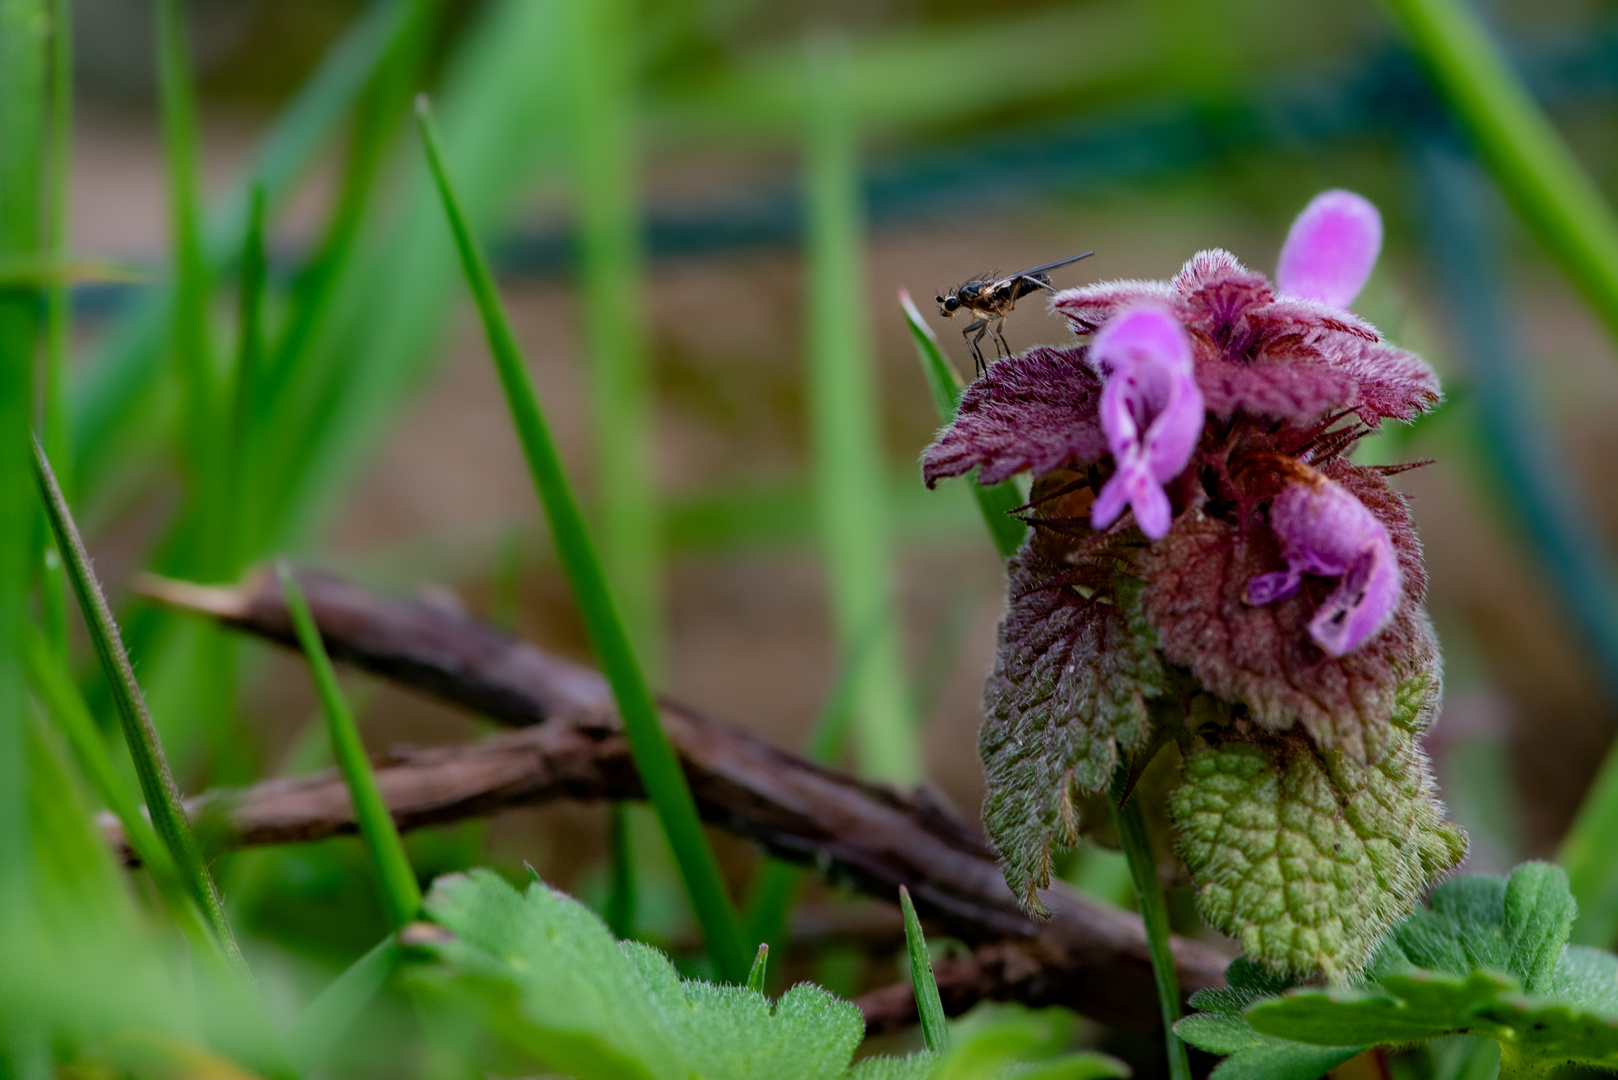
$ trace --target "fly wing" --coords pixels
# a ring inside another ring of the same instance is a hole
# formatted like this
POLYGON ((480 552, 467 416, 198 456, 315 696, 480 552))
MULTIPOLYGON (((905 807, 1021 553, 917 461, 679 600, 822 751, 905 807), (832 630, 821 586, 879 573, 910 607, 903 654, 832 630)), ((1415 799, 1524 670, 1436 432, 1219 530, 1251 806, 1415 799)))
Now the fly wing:
POLYGON ((1008 276, 1007 281, 1032 275, 1044 273, 1061 268, 1093 255, 1095 251, 1088 251, 1081 254, 1032 268, 1013 275, 1008 276))

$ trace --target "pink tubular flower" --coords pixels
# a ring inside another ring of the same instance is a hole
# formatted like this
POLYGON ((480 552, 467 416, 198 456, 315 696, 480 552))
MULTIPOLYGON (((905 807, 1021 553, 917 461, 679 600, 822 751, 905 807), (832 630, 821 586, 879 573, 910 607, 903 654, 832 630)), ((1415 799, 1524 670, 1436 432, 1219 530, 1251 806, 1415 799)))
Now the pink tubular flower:
POLYGON ((1270 519, 1288 564, 1287 570, 1254 576, 1246 586, 1246 601, 1261 606, 1286 599, 1298 591, 1304 574, 1340 578, 1337 587, 1318 609, 1309 623, 1310 636, 1330 656, 1341 657, 1386 628, 1400 602, 1401 584, 1398 562, 1388 530, 1359 500, 1339 485, 1317 474, 1308 480, 1289 483, 1273 500, 1270 519))
POLYGON ((1366 282, 1377 259, 1382 241, 1382 223, 1377 209, 1362 196, 1343 190, 1330 190, 1315 197, 1293 222, 1281 253, 1276 278, 1280 293, 1346 310, 1366 282))
POLYGON ((1089 356, 1105 379, 1099 405, 1101 423, 1116 462, 1116 471, 1102 488, 1092 508, 1092 526, 1102 530, 1118 518, 1126 505, 1132 507, 1141 530, 1152 540, 1162 539, 1171 527, 1172 507, 1162 486, 1184 469, 1203 429, 1204 401, 1195 379, 1190 347, 1180 322, 1165 308, 1143 305, 1124 310, 1096 333, 1089 356))

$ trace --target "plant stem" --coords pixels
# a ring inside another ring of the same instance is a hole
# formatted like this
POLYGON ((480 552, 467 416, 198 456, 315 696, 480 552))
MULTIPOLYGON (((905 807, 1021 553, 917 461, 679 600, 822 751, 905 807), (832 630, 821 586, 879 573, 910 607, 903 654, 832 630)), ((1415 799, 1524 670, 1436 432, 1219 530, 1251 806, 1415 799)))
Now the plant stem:
POLYGON ((1149 951, 1158 990, 1164 1027, 1165 1048, 1172 1080, 1190 1080, 1191 1075, 1185 1047, 1172 1028, 1181 1016, 1181 996, 1171 949, 1171 934, 1165 898, 1145 821, 1135 792, 1127 789, 1129 774, 1128 765, 1120 765, 1114 777, 1111 795, 1116 830, 1131 871, 1148 940, 1149 951))
POLYGON ((425 149, 472 293, 482 318, 489 347, 559 558, 579 606, 589 638, 614 696, 637 769, 673 852, 716 970, 729 983, 744 984, 751 966, 750 950, 744 945, 740 921, 702 827, 691 791, 666 732, 622 621, 503 307, 486 259, 465 218, 441 155, 438 138, 424 97, 418 100, 418 119, 425 149))

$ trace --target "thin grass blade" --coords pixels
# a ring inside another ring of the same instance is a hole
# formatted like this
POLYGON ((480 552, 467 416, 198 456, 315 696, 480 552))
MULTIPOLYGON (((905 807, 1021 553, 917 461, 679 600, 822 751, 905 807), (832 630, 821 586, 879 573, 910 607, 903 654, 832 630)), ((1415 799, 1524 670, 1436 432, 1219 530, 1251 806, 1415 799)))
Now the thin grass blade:
MULTIPOLYGON (((873 625, 863 631, 849 655, 844 658, 807 741, 806 756, 817 763, 831 765, 844 753, 853 717, 862 666, 869 661, 877 627, 873 625)), ((789 916, 805 875, 803 867, 773 859, 765 859, 759 867, 749 889, 744 922, 749 940, 784 945, 789 916)))
POLYGON ((434 126, 423 97, 417 107, 422 138, 466 274, 484 324, 489 346, 559 557, 581 611, 591 643, 611 687, 638 770, 674 855, 716 969, 727 982, 744 983, 750 966, 738 918, 701 825, 692 796, 629 641, 505 313, 486 260, 463 215, 442 159, 434 126))
POLYGON ((247 972, 213 880, 203 860, 142 693, 109 608, 71 514, 42 448, 33 442, 34 475, 58 549, 66 556, 66 568, 99 661, 112 691, 125 738, 153 825, 169 852, 190 895, 238 973, 247 980, 247 972))
MULTIPOLYGON (((930 326, 916 307, 907 291, 900 289, 899 298, 941 423, 948 425, 954 418, 965 388, 958 373, 944 355, 930 326)), ((988 488, 976 483, 975 475, 968 479, 991 538, 1002 558, 1008 558, 1019 549, 1028 529, 1013 513, 1025 502, 1015 485, 1010 479, 988 488)))
POLYGON ((756 992, 763 993, 765 984, 767 961, 770 946, 766 943, 760 943, 748 977, 747 986, 756 992))
POLYGON ((907 887, 901 886, 899 892, 903 914, 912 981, 921 1026, 927 1049, 936 1054, 944 1053, 949 1047, 949 1031, 924 934, 907 887))
POLYGON ((833 622, 845 650, 867 624, 880 624, 871 660, 862 669, 855 740, 857 761, 864 774, 910 785, 922 779, 924 767, 903 667, 890 561, 887 509, 882 498, 884 460, 864 284, 863 216, 858 169, 858 134, 850 106, 850 62, 845 42, 824 38, 810 43, 806 68, 809 91, 806 176, 807 354, 811 441, 816 500, 833 622))
POLYGON ((304 595, 286 561, 280 561, 276 571, 287 602, 295 633, 306 655, 327 722, 335 760, 347 786, 361 836, 371 862, 382 907, 390 929, 395 930, 419 916, 422 902, 420 889, 392 817, 381 794, 357 728, 304 595))

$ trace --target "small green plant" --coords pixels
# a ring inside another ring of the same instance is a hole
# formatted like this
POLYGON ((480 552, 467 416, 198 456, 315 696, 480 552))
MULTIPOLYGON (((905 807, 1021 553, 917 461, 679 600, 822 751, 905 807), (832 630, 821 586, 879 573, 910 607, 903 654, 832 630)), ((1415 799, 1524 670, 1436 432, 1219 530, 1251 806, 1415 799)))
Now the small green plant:
POLYGON ((1426 902, 1383 939, 1361 977, 1348 986, 1295 989, 1246 961, 1238 961, 1229 974, 1230 988, 1196 994, 1192 1004, 1205 1011, 1182 1020, 1176 1029, 1189 1043, 1228 1056, 1217 1074, 1222 1080, 1250 1077, 1311 1077, 1371 1046, 1400 1046, 1468 1035, 1498 1043, 1502 1078, 1547 1076, 1563 1065, 1618 1066, 1618 955, 1567 942, 1577 910, 1563 870, 1546 864, 1528 862, 1506 879, 1464 876, 1439 885, 1426 902))

